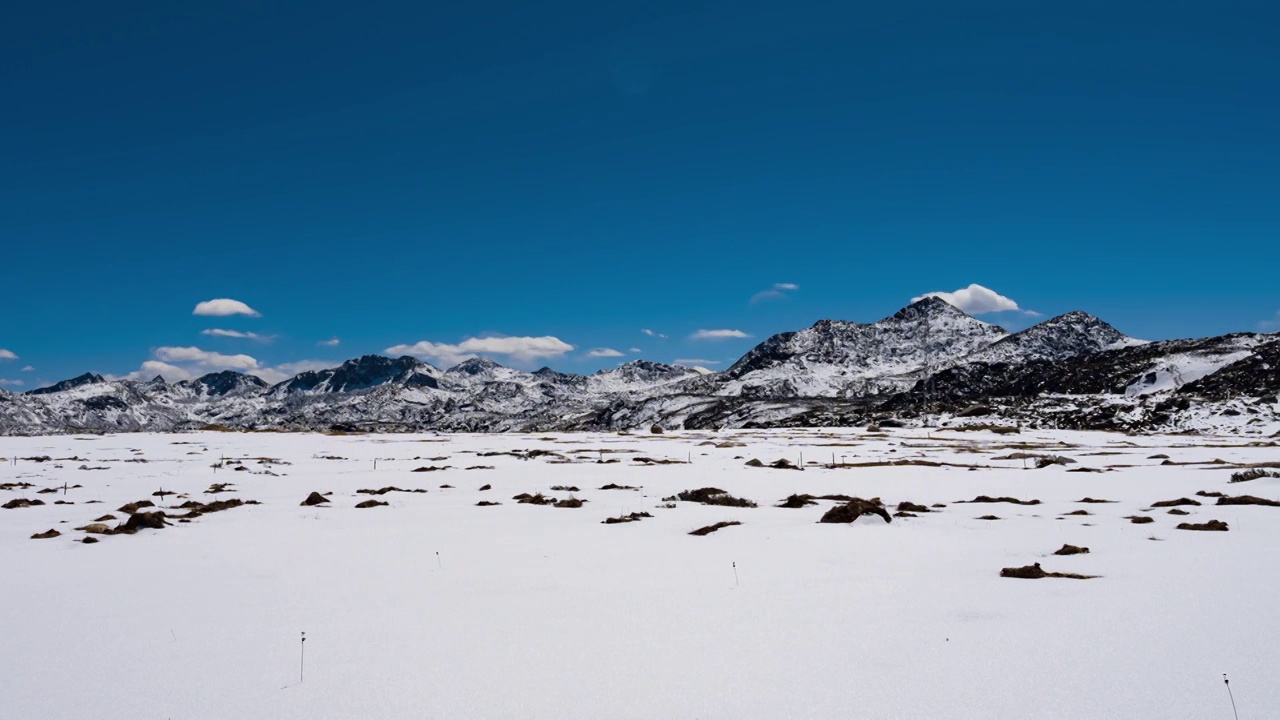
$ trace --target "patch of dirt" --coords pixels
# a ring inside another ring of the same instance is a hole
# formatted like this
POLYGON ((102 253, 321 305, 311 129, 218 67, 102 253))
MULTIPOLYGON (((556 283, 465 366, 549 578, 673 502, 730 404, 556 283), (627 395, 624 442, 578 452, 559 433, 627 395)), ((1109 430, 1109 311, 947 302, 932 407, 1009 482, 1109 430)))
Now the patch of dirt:
POLYGON ((424 493, 429 492, 425 489, 405 489, 394 486, 387 486, 379 489, 358 489, 355 493, 360 494, 375 495, 380 496, 392 492, 415 493, 424 493))
POLYGON ((1187 511, 1176 508, 1174 508, 1170 510, 1169 509, 1168 514, 1173 515, 1179 515, 1183 516, 1191 514, 1187 511))
POLYGON ((957 501, 957 502, 980 503, 1005 503, 1021 505, 1037 505, 1041 504, 1041 500, 1035 499, 1025 501, 1010 497, 992 497, 984 495, 980 495, 969 501, 957 501))
POLYGON ((1156 502, 1151 504, 1152 509, 1153 508, 1188 506, 1200 506, 1202 503, 1189 498, 1184 497, 1176 499, 1156 502))
POLYGON ((4 509, 16 509, 34 506, 44 505, 45 504, 42 500, 36 499, 16 498, 4 503, 1 507, 4 509))
POLYGON ((623 515, 616 517, 611 517, 604 520, 601 524, 619 524, 639 521, 641 518, 650 518, 653 516, 646 512, 634 512, 627 515, 623 515))
POLYGON ((1229 527, 1227 523, 1219 520, 1210 520, 1204 523, 1181 523, 1176 526, 1176 529, 1183 530, 1210 531, 1228 531, 1229 527))
POLYGON ((886 523, 890 523, 892 518, 878 498, 867 500, 855 497, 844 504, 830 508, 820 519, 819 523, 851 523, 865 515, 876 515, 882 518, 886 523))
POLYGON ((547 497, 539 493, 532 495, 526 493, 522 493, 513 497, 519 504, 548 505, 555 503, 557 499, 547 497))
POLYGON ((897 507, 897 512, 922 513, 933 512, 930 508, 923 505, 916 504, 909 501, 901 501, 897 507))
POLYGON ((1133 515, 1129 516, 1124 516, 1134 524, 1146 524, 1154 522, 1153 518, 1149 516, 1139 515, 1133 515))
POLYGON ((50 529, 44 532, 33 534, 30 539, 49 539, 61 536, 61 533, 55 529, 50 529))
POLYGON ((561 508, 581 508, 586 501, 581 499, 571 497, 554 503, 554 507, 561 508))
POLYGON ((318 492, 313 491, 299 504, 302 506, 314 506, 322 504, 326 504, 330 501, 318 492))
POLYGON ((501 504, 500 502, 492 501, 480 501, 476 503, 476 506, 483 507, 496 506, 501 504))
POLYGON ((1076 502, 1081 503, 1088 503, 1092 504, 1105 503, 1113 503, 1118 501, 1114 501, 1102 499, 1098 499, 1090 497, 1085 497, 1080 500, 1076 502))
POLYGON ((1081 554, 1086 554, 1090 553, 1090 548, 1065 544, 1052 554, 1062 556, 1081 554))
POLYGON ((1280 507, 1280 502, 1273 500, 1247 495, 1239 496, 1223 496, 1218 498, 1216 504, 1220 506, 1241 505, 1256 505, 1274 507, 1280 507))
POLYGON ((370 499, 361 502, 355 505, 355 508, 362 509, 384 506, 389 506, 389 502, 370 499))
POLYGON ((792 494, 775 507, 784 508, 797 509, 817 504, 812 495, 804 494, 792 494))
POLYGON ((580 492, 580 488, 573 486, 558 485, 550 487, 550 490, 560 492, 580 492))
POLYGON ((1045 572, 1037 562, 1032 565, 1015 568, 1005 568, 1001 570, 1000 577, 1028 579, 1056 578, 1079 579, 1093 579, 1098 576, 1083 575, 1074 573, 1045 572))
POLYGON ((111 534, 133 534, 142 529, 162 529, 170 525, 166 521, 165 513, 158 511, 153 512, 141 512, 130 515, 126 521, 112 530, 111 534))
POLYGON ((128 514, 134 514, 140 509, 146 507, 153 507, 155 506, 153 502, 149 500, 142 500, 140 501, 132 502, 118 508, 117 511, 128 514))
POLYGON ((742 523, 738 521, 723 521, 691 531, 689 534, 696 536, 703 536, 708 535, 721 529, 727 527, 741 525, 742 523))
POLYGON ((641 488, 638 487, 622 485, 618 485, 613 483, 609 483, 599 488, 601 490, 638 490, 641 488))
POLYGON ((756 503, 747 499, 734 497, 722 489, 711 487, 706 487, 695 490, 688 490, 680 492, 675 497, 682 501, 694 502, 709 505, 753 508, 758 507, 756 503))
POLYGON ((980 516, 974 519, 988 521, 1001 520, 1000 516, 990 515, 983 515, 985 516, 980 516))

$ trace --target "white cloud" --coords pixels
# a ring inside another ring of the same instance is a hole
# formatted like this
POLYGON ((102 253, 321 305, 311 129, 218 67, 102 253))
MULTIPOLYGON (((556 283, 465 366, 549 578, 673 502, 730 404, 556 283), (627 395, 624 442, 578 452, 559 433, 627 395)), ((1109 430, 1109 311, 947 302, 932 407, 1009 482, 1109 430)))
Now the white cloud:
POLYGON ((732 329, 701 329, 690 335, 691 339, 698 340, 709 340, 732 339, 750 338, 750 335, 740 330, 732 329))
POLYGON ((324 347, 335 347, 341 344, 341 340, 335 336, 330 339, 318 342, 317 345, 324 347))
POLYGON ((21 368, 22 373, 23 372, 29 372, 34 371, 34 367, 30 365, 28 365, 21 368))
POLYGON ((637 347, 633 347, 629 349, 629 352, 636 354, 640 353, 643 351, 639 348, 637 347))
POLYGON ((587 356, 591 358, 604 358, 621 357, 626 354, 611 348, 596 348, 588 352, 587 356))
POLYGON ((22 386, 25 384, 23 380, 6 379, 0 378, 0 385, 17 386, 22 386))
POLYGON ((261 365, 258 360, 247 355, 226 355, 193 347, 161 347, 154 351, 156 359, 145 361, 138 370, 123 376, 124 379, 149 380, 159 375, 171 382, 194 379, 207 373, 230 369, 254 375, 271 384, 285 380, 305 371, 335 367, 338 363, 321 360, 305 360, 281 364, 269 367, 261 365))
POLYGON ((195 378, 198 374, 189 369, 156 360, 143 361, 139 370, 124 377, 128 379, 149 380, 159 375, 169 382, 176 382, 195 378))
POLYGON ((321 370, 335 367, 341 363, 331 361, 317 360, 303 360, 288 363, 284 363, 271 367, 261 367, 249 373, 273 385, 291 378, 303 372, 321 370))
POLYGON ((646 328, 641 330, 642 333, 650 337, 654 337, 659 339, 663 339, 668 338, 666 334, 659 333, 651 329, 646 328))
POLYGON ((754 303, 770 299, 781 299, 789 296, 786 293, 798 290, 799 286, 794 283, 776 283, 769 288, 761 291, 752 296, 750 303, 754 303))
POLYGON ((7 360, 14 360, 20 357, 11 351, 6 349, 0 348, 0 359, 7 360))
POLYGON ((260 313, 241 301, 224 298, 219 298, 198 303, 193 310, 193 315, 206 316, 221 316, 244 315, 252 317, 260 317, 260 313))
POLYGON ((452 365, 481 354, 502 355, 518 362, 529 362, 541 359, 559 357, 573 350, 574 346, 552 336, 536 337, 504 337, 470 338, 458 344, 451 344, 422 341, 410 345, 402 344, 387 348, 385 352, 392 355, 408 355, 431 359, 446 365, 452 365))
POLYGON ((697 358, 674 359, 674 364, 686 366, 716 365, 721 364, 721 361, 697 358))
POLYGON ((1032 311, 1022 311, 1017 302, 990 289, 976 283, 952 292, 939 291, 929 292, 912 299, 912 304, 928 297, 936 297, 943 300, 968 314, 975 315, 996 312, 1021 311, 1029 315, 1038 316, 1039 314, 1032 311))
POLYGON ((261 335, 257 333, 224 329, 210 328, 202 331, 201 334, 210 336, 248 339, 264 341, 269 340, 270 336, 261 335))
POLYGON ((253 357, 243 354, 230 355, 204 350, 197 347, 159 347, 154 351, 155 357, 159 360, 172 363, 180 362, 185 363, 192 363, 202 368, 214 370, 230 369, 244 371, 256 370, 259 366, 259 362, 253 357))

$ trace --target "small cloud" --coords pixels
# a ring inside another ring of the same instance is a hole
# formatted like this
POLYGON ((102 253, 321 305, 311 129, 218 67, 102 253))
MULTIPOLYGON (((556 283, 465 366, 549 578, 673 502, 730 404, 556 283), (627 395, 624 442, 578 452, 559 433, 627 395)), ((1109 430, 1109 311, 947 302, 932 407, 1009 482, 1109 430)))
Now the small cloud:
POLYGON ((219 298, 198 303, 191 314, 201 316, 223 316, 244 315, 252 317, 261 317, 260 313, 241 301, 224 298, 219 298))
POLYGON ((9 386, 22 386, 25 384, 23 380, 8 379, 0 378, 0 385, 9 386))
POLYGON ((318 346, 327 347, 337 347, 341 342, 338 337, 335 336, 329 339, 321 341, 317 343, 318 346))
POLYGON ((552 336, 536 337, 502 337, 470 338, 458 344, 437 343, 429 341, 397 345, 388 348, 384 351, 392 355, 410 355, 434 360, 445 365, 453 365, 481 354, 505 356, 517 362, 530 362, 542 359, 559 357, 573 350, 574 346, 552 336))
POLYGON ((732 329, 700 329, 689 337, 694 340, 713 340, 750 338, 750 335, 740 330, 732 329))
POLYGON ((642 333, 650 337, 661 339, 667 339, 667 334, 659 333, 651 329, 646 328, 641 330, 642 333))
POLYGON ((798 290, 799 286, 794 283, 776 283, 769 288, 754 294, 749 302, 753 304, 764 300, 775 299, 782 299, 788 297, 787 293, 798 290))
POLYGON ((155 350, 154 354, 157 360, 172 363, 177 362, 192 363, 202 368, 213 370, 219 370, 230 369, 244 371, 255 370, 259 368, 259 362, 253 357, 243 354, 230 355, 204 350, 197 347, 160 347, 155 350))
POLYGON ((271 339, 271 337, 252 332, 239 331, 214 328, 202 330, 201 334, 210 336, 249 339, 261 341, 266 341, 271 339))
POLYGON ((637 347, 633 347, 629 349, 629 353, 637 354, 642 352, 643 351, 639 348, 637 347))
POLYGON ((723 362, 721 361, 697 358, 674 359, 674 364, 686 366, 718 365, 723 362))
POLYGON ((998 312, 1018 311, 1035 317, 1040 314, 1022 310, 1014 300, 978 284, 970 284, 969 286, 951 292, 939 291, 929 292, 911 299, 912 304, 931 296, 939 298, 968 314, 974 315, 998 312))
POLYGON ((30 365, 28 365, 21 368, 22 373, 23 372, 29 372, 34 371, 34 367, 30 365))
POLYGON ((606 358, 621 357, 626 354, 611 348, 596 348, 588 352, 587 356, 591 358, 606 358))
POLYGON ((16 360, 19 356, 11 351, 6 349, 0 348, 0 360, 16 360))

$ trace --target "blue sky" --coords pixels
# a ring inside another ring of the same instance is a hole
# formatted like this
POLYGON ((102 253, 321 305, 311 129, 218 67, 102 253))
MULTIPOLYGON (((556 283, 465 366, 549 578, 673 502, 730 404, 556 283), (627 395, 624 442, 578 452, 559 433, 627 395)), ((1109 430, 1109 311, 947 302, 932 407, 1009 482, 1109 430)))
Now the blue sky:
MULTIPOLYGON (((28 3, 10 10, 0 34, 0 237, 7 269, 0 290, 0 379, 17 391, 87 371, 123 375, 169 365, 171 375, 238 366, 272 375, 405 345, 443 360, 482 350, 507 365, 588 372, 635 357, 724 367, 762 338, 825 318, 876 321, 924 292, 983 286, 1044 317, 1084 308, 1134 336, 1154 339, 1280 328, 1277 233, 1280 228, 1280 12, 1273 3, 662 3, 309 3, 28 3), (258 315, 193 315, 198 302, 239 300, 258 315), (254 333, 256 338, 203 334, 207 329, 254 333)), ((982 316, 1017 329, 1035 321, 1026 312, 1007 310, 982 316)))

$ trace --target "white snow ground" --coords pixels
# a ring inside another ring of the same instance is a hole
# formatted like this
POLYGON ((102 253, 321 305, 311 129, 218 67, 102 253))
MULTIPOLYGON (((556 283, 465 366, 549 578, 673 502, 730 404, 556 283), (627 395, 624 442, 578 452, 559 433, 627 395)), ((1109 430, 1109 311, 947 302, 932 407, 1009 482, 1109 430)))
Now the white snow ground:
POLYGON ((1182 462, 1280 461, 1278 449, 1227 437, 1143 437, 1050 431, 1003 436, 982 432, 774 431, 619 436, 612 434, 381 436, 220 433, 0 438, 0 457, 79 456, 83 461, 5 463, 1 482, 32 482, 28 490, 0 490, 0 501, 38 497, 50 505, 0 510, 0 717, 9 718, 1030 718, 1231 718, 1222 673, 1229 673, 1241 718, 1276 717, 1280 709, 1277 591, 1280 587, 1280 508, 1201 506, 1184 519, 1156 508, 1145 526, 1122 519, 1155 502, 1209 490, 1280 498, 1280 479, 1227 485, 1232 465, 1161 465, 1156 452, 1182 462), (171 526, 81 545, 79 526, 164 487, 208 503, 210 482, 236 482, 234 497, 262 501, 171 526), (815 523, 831 502, 799 510, 770 507, 794 492, 848 494, 949 507, 887 525, 874 516, 846 526, 815 523), (744 467, 746 458, 799 460, 824 463, 926 458, 980 468, 900 466, 826 468, 812 465, 804 472, 744 467), (659 504, 662 497, 710 484, 759 502, 757 509, 659 504), (1037 470, 994 459, 1016 443, 1031 443, 1079 462, 1037 470), (515 504, 512 495, 576 484, 587 505, 573 509, 515 504), (515 449, 620 451, 570 464, 472 453, 515 449), (1000 568, 1035 562, 1050 570, 1100 575, 1092 580, 1001 578, 1000 568), (221 457, 278 457, 277 477, 210 468, 221 457), (357 488, 429 488, 427 494, 384 494, 389 507, 354 509, 357 488), (1041 499, 1042 505, 955 504, 979 494, 1041 499), (1227 533, 1175 531, 1177 521, 1227 520, 1227 533), (602 525, 603 519, 635 510, 655 515, 634 524, 602 525), (722 519, 745 523, 701 538, 687 532, 722 519), (312 490, 333 491, 331 507, 299 507, 312 490), (1089 555, 1052 556, 1063 543, 1089 546, 1089 555), (693 463, 637 467, 636 455, 693 463), (305 681, 299 681, 299 632, 306 631, 305 681), (62 495, 35 493, 63 483, 84 485, 62 495), (639 492, 595 490, 606 483, 644 486, 639 492), (1123 466, 1105 473, 1067 473, 1067 468, 1123 466), (64 533, 56 539, 28 539, 51 527, 64 533), (1078 504, 1083 496, 1117 500, 1115 504, 1078 504), (430 465, 453 467, 439 472, 409 472, 430 465))

